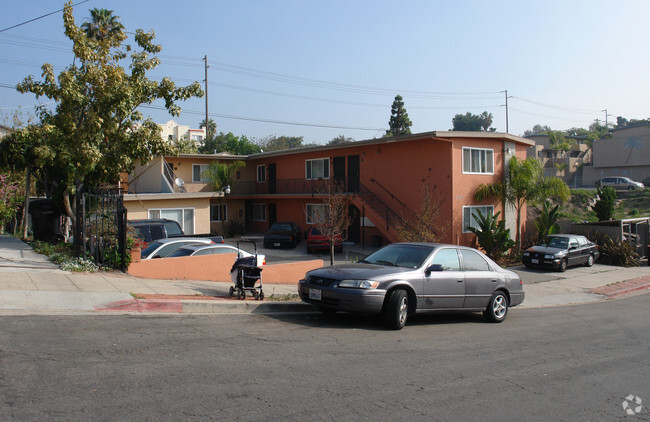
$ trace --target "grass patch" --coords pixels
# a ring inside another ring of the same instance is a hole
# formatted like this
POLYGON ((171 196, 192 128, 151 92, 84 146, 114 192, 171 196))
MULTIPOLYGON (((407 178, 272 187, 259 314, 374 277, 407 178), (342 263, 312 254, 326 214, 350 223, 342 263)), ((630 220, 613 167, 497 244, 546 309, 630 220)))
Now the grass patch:
POLYGON ((300 301, 299 295, 297 294, 282 294, 284 295, 271 294, 270 296, 266 296, 264 300, 273 301, 288 301, 295 302, 300 301))

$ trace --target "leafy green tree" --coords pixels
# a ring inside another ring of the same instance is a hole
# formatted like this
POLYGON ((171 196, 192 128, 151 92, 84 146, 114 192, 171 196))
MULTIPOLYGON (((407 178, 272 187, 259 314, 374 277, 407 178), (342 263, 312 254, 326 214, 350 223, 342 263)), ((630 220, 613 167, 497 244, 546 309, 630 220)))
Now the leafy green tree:
POLYGON ((478 202, 491 197, 499 198, 504 204, 513 206, 516 211, 516 223, 517 227, 516 236, 517 245, 521 248, 521 212, 525 204, 529 201, 551 198, 563 201, 570 199, 569 187, 561 179, 554 177, 545 177, 541 162, 532 157, 522 161, 513 156, 509 162, 503 182, 497 182, 489 184, 481 184, 475 193, 475 198, 478 202))
POLYGON ((241 161, 226 162, 212 161, 205 172, 208 179, 214 186, 216 191, 220 191, 231 184, 235 173, 241 168, 245 166, 245 162, 241 161))
POLYGON ((94 8, 90 10, 91 16, 91 20, 82 24, 81 27, 88 37, 97 41, 101 41, 109 37, 112 37, 119 33, 121 33, 124 29, 123 25, 118 21, 119 17, 113 15, 113 11, 111 10, 94 8))
MULTIPOLYGON (((21 132, 20 138, 40 160, 49 183, 57 187, 56 193, 68 215, 75 221, 70 198, 82 184, 88 190, 105 183, 116 183, 121 172, 131 172, 137 159, 145 163, 155 156, 174 154, 174 149, 160 137, 160 130, 153 120, 144 118, 138 107, 162 99, 171 115, 178 116, 181 110, 176 102, 203 95, 198 81, 186 87, 176 87, 170 78, 164 78, 159 82, 147 78, 146 73, 154 69, 160 62, 156 56, 162 48, 153 43, 154 34, 137 30, 135 36, 136 49, 122 45, 127 36, 121 29, 99 39, 89 38, 83 30, 75 24, 72 3, 68 2, 63 9, 65 34, 73 43, 74 62, 57 76, 49 63, 42 66, 42 81, 37 81, 30 75, 16 87, 22 93, 30 92, 39 97, 43 96, 57 103, 55 110, 39 109, 41 124, 28 127, 21 132), (130 63, 128 72, 121 65, 130 53, 130 63)), ((8 154, 7 159, 16 158, 14 154, 8 154)))
POLYGON ((204 143, 199 149, 199 153, 207 154, 220 153, 225 152, 236 155, 247 155, 261 152, 261 148, 257 145, 249 140, 245 135, 238 137, 230 132, 226 134, 222 132, 217 135, 207 138, 204 143))
POLYGON ((537 135, 544 134, 552 130, 549 125, 545 125, 535 124, 532 129, 528 130, 525 131, 523 136, 526 137, 537 135))
POLYGON ((616 192, 614 188, 608 187, 601 188, 597 188, 598 199, 592 208, 596 215, 599 221, 611 220, 613 217, 616 199, 616 192))
POLYGON ((545 241, 548 235, 559 233, 560 229, 559 225, 557 222, 559 218, 559 205, 552 207, 549 201, 544 201, 543 207, 540 216, 534 221, 538 232, 538 240, 545 241))
POLYGON ((326 145, 338 145, 347 144, 355 142, 355 139, 351 137, 346 137, 343 135, 339 135, 328 142, 326 145))
MULTIPOLYGON (((206 138, 210 138, 216 134, 217 126, 213 119, 209 119, 206 131, 206 138)), ((199 128, 202 129, 206 127, 205 120, 204 118, 199 125, 199 128)))
POLYGON ((186 137, 181 138, 181 139, 174 142, 174 146, 176 147, 178 153, 185 154, 194 154, 198 153, 198 148, 195 141, 191 140, 186 137))
POLYGON ((477 210, 476 220, 479 226, 478 228, 471 227, 467 228, 476 235, 478 243, 488 257, 499 263, 503 257, 516 243, 510 237, 510 230, 505 228, 505 221, 498 219, 500 211, 493 215, 489 214, 485 215, 479 210, 477 210))
POLYGON ((269 136, 259 141, 258 144, 263 151, 266 152, 284 150, 295 149, 303 147, 304 137, 279 136, 269 136))
POLYGON ((391 109, 391 116, 389 120, 389 130, 385 131, 387 136, 399 136, 411 134, 410 127, 413 125, 404 106, 403 98, 398 94, 394 99, 391 109))
POLYGON ((452 131, 482 131, 486 132, 488 131, 493 132, 497 130, 492 127, 493 117, 491 113, 484 111, 481 115, 476 115, 469 112, 465 114, 456 114, 452 120, 453 127, 452 131))

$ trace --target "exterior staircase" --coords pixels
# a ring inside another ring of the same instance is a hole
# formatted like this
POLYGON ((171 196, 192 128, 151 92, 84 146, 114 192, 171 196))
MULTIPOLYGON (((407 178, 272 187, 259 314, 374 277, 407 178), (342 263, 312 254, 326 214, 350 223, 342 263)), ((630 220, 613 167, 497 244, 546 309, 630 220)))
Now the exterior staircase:
MULTIPOLYGON (((395 224, 403 219, 401 215, 392 208, 371 190, 361 183, 359 193, 350 198, 352 203, 360 210, 364 210, 365 217, 371 220, 382 234, 387 238, 389 242, 397 242, 401 240, 398 232, 395 228, 395 224)), ((400 201, 393 197, 396 201, 400 201)))

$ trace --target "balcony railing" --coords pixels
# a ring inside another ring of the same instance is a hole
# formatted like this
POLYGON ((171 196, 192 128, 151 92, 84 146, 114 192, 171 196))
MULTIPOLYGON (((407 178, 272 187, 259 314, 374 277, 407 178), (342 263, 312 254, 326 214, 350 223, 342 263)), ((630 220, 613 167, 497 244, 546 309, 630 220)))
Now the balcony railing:
POLYGON ((258 182, 238 182, 236 181, 231 184, 231 196, 235 195, 244 196, 249 195, 286 194, 311 194, 328 193, 334 184, 333 179, 278 179, 274 181, 258 182))

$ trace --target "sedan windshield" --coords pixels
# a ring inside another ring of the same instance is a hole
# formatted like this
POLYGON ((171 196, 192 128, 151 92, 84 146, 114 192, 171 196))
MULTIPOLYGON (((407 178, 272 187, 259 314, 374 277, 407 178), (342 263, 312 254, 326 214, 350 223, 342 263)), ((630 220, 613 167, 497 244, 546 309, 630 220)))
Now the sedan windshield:
POLYGON ((557 237, 553 237, 549 239, 548 245, 549 247, 553 247, 563 249, 567 249, 568 247, 568 240, 567 238, 557 237))
POLYGON ((394 244, 379 250, 370 255, 360 262, 364 263, 411 268, 417 268, 423 265, 425 261, 435 248, 431 246, 421 245, 416 245, 394 244))
POLYGON ((162 245, 162 243, 157 241, 155 241, 150 243, 147 247, 142 250, 141 254, 143 257, 147 256, 162 245))

